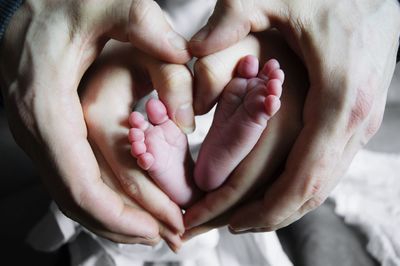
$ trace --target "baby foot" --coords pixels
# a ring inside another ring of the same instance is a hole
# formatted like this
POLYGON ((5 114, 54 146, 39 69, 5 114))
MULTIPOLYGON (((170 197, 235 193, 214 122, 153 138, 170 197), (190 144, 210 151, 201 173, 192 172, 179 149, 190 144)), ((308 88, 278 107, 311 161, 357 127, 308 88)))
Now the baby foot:
POLYGON ((129 132, 129 140, 131 143, 131 153, 137 160, 138 166, 147 171, 152 178, 163 191, 176 203, 181 206, 187 205, 194 199, 196 192, 192 177, 193 163, 189 153, 187 137, 168 116, 166 108, 162 102, 156 99, 150 99, 146 105, 146 111, 148 116, 149 122, 145 120, 142 114, 138 112, 133 112, 129 118, 129 122, 132 127, 129 132))
POLYGON ((233 78, 225 88, 219 101, 217 107, 212 125, 201 147, 198 159, 195 166, 194 177, 196 185, 201 189, 205 191, 216 189, 227 179, 230 174, 254 147, 267 125, 268 120, 280 109, 280 98, 282 91, 282 84, 284 80, 284 74, 277 61, 273 59, 268 61, 256 77, 258 69, 258 60, 252 56, 247 56, 239 62, 237 73, 239 77, 233 78))

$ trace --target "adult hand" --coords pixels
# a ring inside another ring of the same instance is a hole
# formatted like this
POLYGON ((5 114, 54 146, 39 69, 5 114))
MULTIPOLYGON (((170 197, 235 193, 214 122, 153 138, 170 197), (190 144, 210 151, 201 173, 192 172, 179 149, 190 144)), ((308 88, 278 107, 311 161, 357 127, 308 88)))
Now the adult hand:
MULTIPOLYGON (((128 118, 138 100, 152 91, 154 87, 167 86, 179 84, 190 91, 192 84, 192 78, 191 73, 187 67, 183 65, 163 63, 126 44, 110 41, 103 50, 101 55, 86 73, 80 85, 79 93, 88 130, 88 135, 91 146, 96 150, 96 158, 101 169, 107 169, 102 171, 101 178, 106 181, 115 181, 119 184, 116 191, 128 207, 137 208, 141 207, 152 215, 159 221, 161 237, 165 239, 173 250, 177 250, 181 243, 179 234, 169 228, 170 224, 177 226, 178 231, 182 234, 184 229, 181 209, 164 194, 162 190, 158 188, 148 175, 137 166, 136 161, 130 154, 130 144, 127 137, 129 129, 128 118), (170 83, 165 83, 164 76, 173 76, 170 83)), ((137 226, 146 226, 146 224, 137 223, 137 226)))
POLYGON ((237 210, 239 205, 262 197, 266 187, 270 185, 281 171, 291 148, 302 128, 302 111, 309 84, 306 71, 302 63, 289 47, 279 32, 272 30, 261 33, 251 34, 231 47, 202 58, 195 63, 195 87, 207 87, 216 92, 221 91, 235 74, 241 76, 240 68, 236 68, 237 62, 246 55, 251 54, 258 57, 261 65, 272 58, 277 59, 285 73, 285 80, 281 100, 281 107, 278 113, 270 120, 266 129, 253 149, 239 165, 222 186, 215 190, 206 194, 204 198, 187 210, 184 217, 186 225, 195 226, 201 223, 206 223, 186 231, 184 237, 187 239, 216 227, 229 224, 232 214, 237 210), (219 216, 209 222, 215 215, 219 216))
MULTIPOLYGON (((176 63, 186 63, 189 59, 185 40, 173 31, 163 17, 162 11, 154 1, 146 0, 116 1, 73 1, 27 0, 12 18, 2 43, 0 54, 1 62, 1 83, 3 98, 13 134, 17 142, 35 162, 51 195, 66 215, 84 224, 98 234, 114 241, 119 241, 136 243, 139 237, 141 242, 152 244, 159 239, 159 226, 148 213, 130 208, 126 208, 117 194, 102 182, 98 165, 92 150, 87 140, 87 132, 81 105, 77 92, 77 88, 83 74, 91 64, 109 39, 113 38, 123 41, 129 41, 139 49, 164 60, 176 63)), ((191 90, 177 86, 165 86, 159 90, 160 97, 167 104, 170 115, 183 127, 189 130, 192 126, 191 107, 188 111, 179 109, 180 106, 189 107, 192 100, 191 90), (186 116, 182 115, 182 111, 186 111, 186 116)), ((169 227, 181 231, 179 224, 172 224, 170 219, 169 227)), ((169 83, 173 76, 164 76, 164 82, 169 83)))
MULTIPOLYGON (((400 9, 397 0, 369 0, 365 1, 351 0, 306 1, 274 0, 242 1, 238 0, 220 0, 208 23, 190 42, 190 49, 193 55, 201 57, 232 45, 252 31, 262 31, 271 27, 278 28, 292 48, 300 57, 306 66, 310 82, 310 86, 303 111, 303 127, 291 150, 282 174, 265 192, 263 199, 254 201, 238 209, 229 222, 234 231, 258 230, 275 230, 291 223, 318 206, 324 201, 350 163, 355 154, 374 134, 380 126, 385 106, 387 90, 394 71, 396 54, 400 32, 400 9)), ((188 228, 213 218, 229 207, 230 200, 240 189, 235 186, 224 200, 203 202, 203 214, 188 216, 186 221, 188 228)), ((212 106, 220 91, 211 91, 205 87, 196 87, 195 102, 196 113, 204 113, 212 106)))

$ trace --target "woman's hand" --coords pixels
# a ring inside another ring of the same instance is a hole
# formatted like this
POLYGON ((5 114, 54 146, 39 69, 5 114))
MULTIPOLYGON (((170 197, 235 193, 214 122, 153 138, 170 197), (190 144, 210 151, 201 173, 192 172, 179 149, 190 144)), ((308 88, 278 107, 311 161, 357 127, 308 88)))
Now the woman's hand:
MULTIPOLYGON (((12 18, 4 37, 0 51, 0 65, 2 94, 12 132, 17 142, 33 160, 38 167, 49 192, 66 215, 93 229, 97 233, 114 241, 135 242, 139 238, 148 244, 159 238, 159 226, 151 216, 146 213, 130 208, 125 208, 120 199, 101 179, 101 175, 96 159, 87 139, 88 135, 81 104, 77 91, 78 84, 86 70, 93 62, 107 41, 112 38, 131 43, 139 49, 158 58, 179 64, 187 62, 190 58, 186 46, 186 41, 172 30, 164 18, 161 10, 155 2, 150 0, 112 1, 95 1, 27 0, 12 18)), ((165 86, 160 86, 159 94, 167 105, 170 116, 183 128, 189 131, 193 126, 193 116, 191 111, 192 91, 181 86, 166 86, 176 79, 170 72, 161 72, 165 86), (181 105, 189 110, 180 110, 181 105)), ((172 228, 181 229, 178 223, 165 218, 166 223, 172 228)))
MULTIPOLYGON (((303 123, 301 131, 292 148, 282 173, 272 185, 266 189, 263 198, 249 203, 236 211, 230 222, 230 226, 236 231, 256 230, 260 231, 275 230, 293 222, 309 211, 319 206, 327 197, 349 165, 356 152, 367 143, 379 128, 385 108, 387 90, 393 74, 400 33, 400 8, 397 0, 338 0, 321 1, 315 0, 262 0, 252 1, 230 0, 220 0, 208 23, 190 42, 190 49, 193 55, 202 57, 230 46, 245 37, 249 32, 263 31, 271 27, 278 28, 292 48, 302 60, 307 68, 310 85, 305 102, 302 119, 303 123)), ((210 81, 199 79, 195 97, 195 109, 197 113, 203 113, 209 110, 220 91, 203 85, 210 81)), ((187 226, 192 227, 218 215, 223 209, 227 209, 230 201, 241 189, 235 185, 224 202, 221 200, 201 206, 209 213, 201 218, 186 218, 187 226)))

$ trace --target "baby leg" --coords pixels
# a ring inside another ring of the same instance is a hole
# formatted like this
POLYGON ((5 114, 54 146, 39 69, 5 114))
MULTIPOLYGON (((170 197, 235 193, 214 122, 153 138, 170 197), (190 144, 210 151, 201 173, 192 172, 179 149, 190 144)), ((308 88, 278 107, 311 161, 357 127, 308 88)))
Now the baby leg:
POLYGON ((247 56, 239 62, 238 69, 238 77, 234 78, 226 87, 218 103, 212 126, 203 143, 195 166, 194 177, 196 183, 199 188, 205 191, 216 189, 227 179, 230 174, 254 147, 267 125, 268 120, 280 109, 280 98, 282 91, 282 85, 284 78, 284 74, 276 60, 269 60, 258 74, 258 60, 252 56, 247 56))

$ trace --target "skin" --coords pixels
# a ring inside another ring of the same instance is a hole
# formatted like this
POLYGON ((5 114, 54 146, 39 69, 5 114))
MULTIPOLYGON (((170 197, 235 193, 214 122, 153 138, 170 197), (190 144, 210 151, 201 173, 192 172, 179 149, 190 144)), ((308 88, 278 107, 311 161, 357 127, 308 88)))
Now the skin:
POLYGON ((258 68, 258 60, 253 56, 247 56, 238 63, 236 76, 227 85, 218 103, 210 130, 204 140, 195 164, 189 152, 188 141, 187 137, 167 115, 165 105, 159 100, 153 98, 147 101, 146 106, 147 119, 139 112, 134 112, 129 116, 130 129, 128 138, 131 143, 131 153, 140 167, 148 172, 154 182, 176 203, 181 207, 185 209, 199 199, 202 193, 200 189, 206 191, 215 189, 221 185, 244 157, 251 151, 267 126, 268 121, 279 110, 284 75, 276 60, 269 60, 259 73, 258 68))
MULTIPOLYGON (((196 80, 195 109, 198 114, 206 112, 217 99, 223 87, 223 82, 214 79, 223 75, 217 71, 225 71, 212 66, 208 62, 221 57, 222 50, 234 44, 245 37, 250 32, 261 32, 272 27, 278 28, 290 46, 303 62, 307 70, 310 83, 304 104, 301 129, 290 151, 282 172, 272 184, 263 188, 261 192, 262 196, 243 205, 234 212, 228 222, 234 232, 257 231, 271 231, 285 226, 299 219, 306 213, 322 204, 348 167, 357 151, 362 148, 379 129, 385 107, 387 90, 393 74, 400 33, 400 10, 398 2, 394 0, 341 1, 331 0, 325 1, 260 0, 252 1, 230 0, 220 0, 208 23, 190 42, 190 50, 193 55, 203 57, 198 64, 198 72, 204 72, 204 76, 196 80)), ((209 195, 185 214, 185 223, 187 228, 192 228, 211 220, 232 207, 238 202, 238 197, 246 193, 243 188, 251 187, 254 183, 254 178, 248 178, 248 172, 253 173, 253 162, 236 170, 231 179, 239 180, 209 195)), ((229 60, 221 59, 226 61, 229 67, 229 60)))
MULTIPOLYGON (((180 72, 188 74, 187 86, 191 86, 191 74, 185 66, 168 64, 153 58, 126 44, 110 41, 105 48, 100 56, 85 75, 80 85, 79 93, 88 130, 88 139, 93 150, 97 151, 95 155, 101 171, 101 179, 108 185, 110 179, 119 184, 118 195, 127 205, 148 212, 157 217, 160 236, 165 240, 172 250, 176 251, 181 246, 181 240, 176 231, 183 232, 183 222, 180 208, 152 182, 151 178, 135 163, 130 154, 130 145, 126 136, 129 129, 128 116, 138 100, 153 90, 152 84, 158 84, 160 69, 178 71, 176 68, 182 68, 180 72), (178 229, 170 228, 170 224, 178 225, 178 229)), ((101 195, 103 200, 102 205, 108 202, 108 198, 101 195)), ((182 84, 186 81, 181 78, 178 82, 182 84)), ((184 74, 177 76, 183 78, 184 74)), ((143 224, 144 227, 149 225, 143 224)))
POLYGON ((185 232, 184 239, 186 240, 217 227, 228 225, 233 215, 244 203, 253 201, 262 198, 265 187, 270 187, 281 171, 292 146, 299 134, 303 125, 302 111, 309 84, 306 70, 300 60, 290 49, 280 34, 275 31, 269 31, 264 33, 248 36, 233 46, 222 51, 206 57, 196 63, 195 70, 195 75, 217 75, 220 86, 229 81, 235 68, 235 62, 247 54, 251 54, 259 58, 260 62, 265 62, 271 58, 277 58, 285 75, 281 99, 281 106, 279 112, 268 122, 268 126, 253 149, 237 167, 224 184, 216 190, 208 193, 205 197, 188 209, 184 215, 185 225, 189 224, 193 221, 200 221, 199 223, 185 232))
MULTIPOLYGON (((77 89, 82 76, 98 55, 107 41, 111 38, 133 43, 137 49, 160 59, 173 63, 168 67, 159 67, 153 77, 160 96, 166 104, 170 115, 183 130, 189 131, 193 130, 193 119, 191 86, 176 86, 185 76, 175 74, 185 72, 190 79, 190 74, 182 64, 190 59, 186 46, 186 41, 172 30, 164 18, 161 10, 155 2, 150 0, 114 1, 103 1, 101 5, 96 1, 27 0, 12 18, 0 48, 0 80, 4 102, 13 135, 17 142, 32 159, 39 169, 44 183, 64 214, 84 225, 97 234, 116 242, 154 244, 160 240, 159 221, 166 224, 176 234, 183 231, 181 217, 173 218, 179 209, 174 203, 146 204, 145 192, 150 191, 149 182, 139 183, 142 178, 123 175, 125 168, 114 172, 123 186, 130 186, 135 202, 145 207, 146 211, 125 205, 120 195, 103 181, 99 165, 88 139, 89 135, 77 89), (186 105, 186 111, 179 108, 186 105)), ((110 159, 99 149, 113 169, 110 159)))

